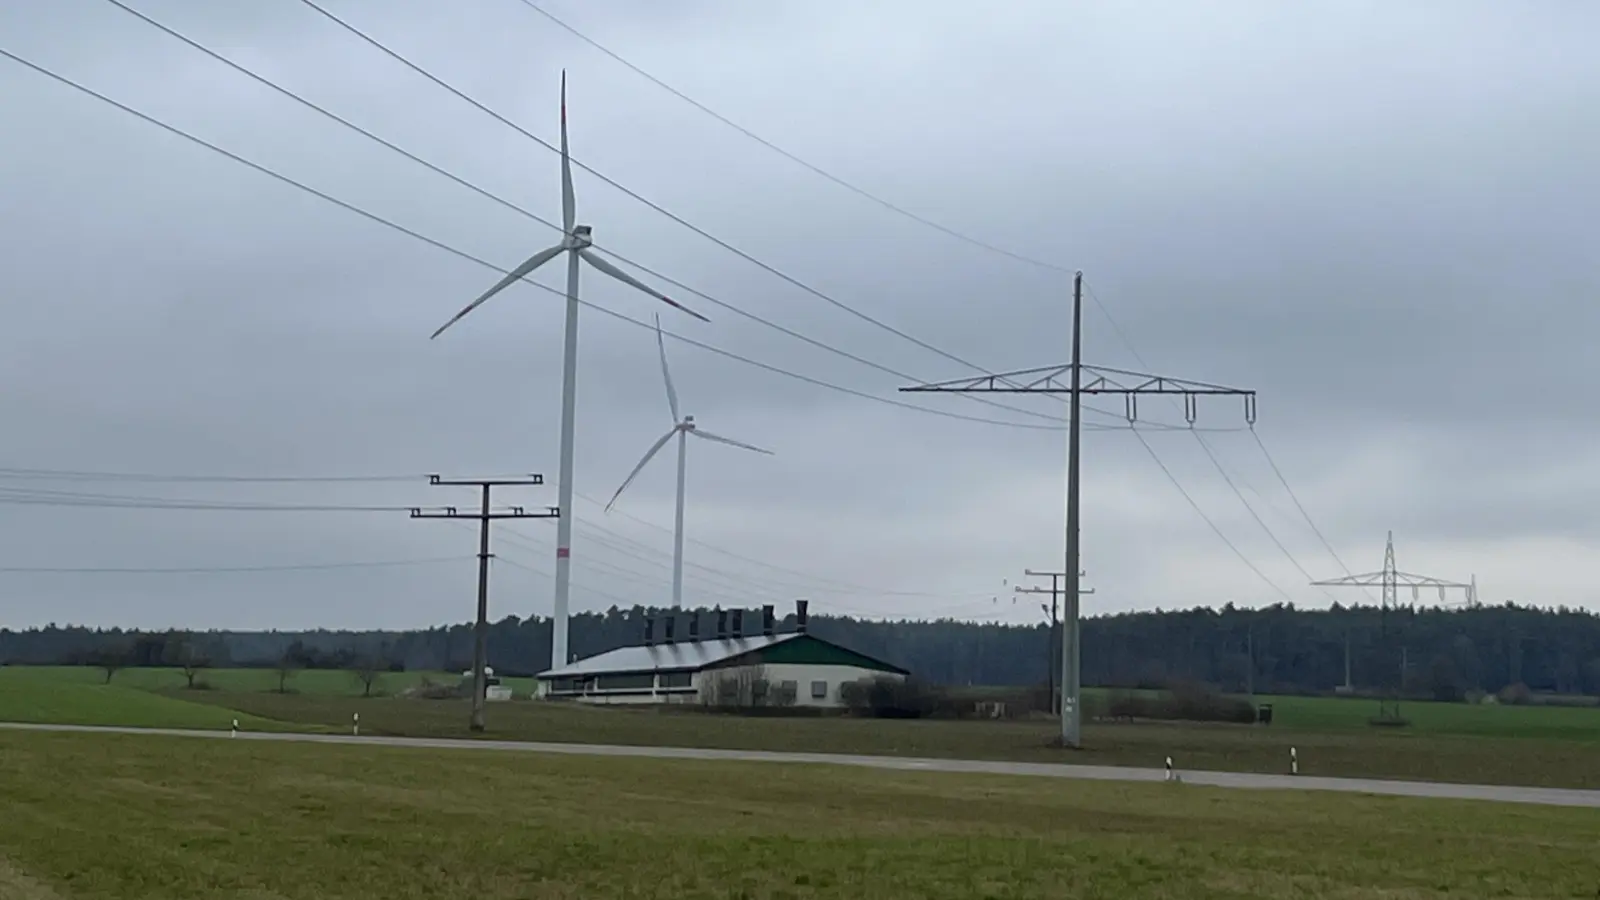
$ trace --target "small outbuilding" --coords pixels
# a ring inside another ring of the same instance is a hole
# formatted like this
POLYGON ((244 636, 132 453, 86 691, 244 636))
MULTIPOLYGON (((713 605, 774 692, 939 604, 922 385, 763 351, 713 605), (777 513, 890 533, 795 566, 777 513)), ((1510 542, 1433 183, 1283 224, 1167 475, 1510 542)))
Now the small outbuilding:
POLYGON ((644 643, 604 652, 537 675, 537 696, 601 704, 653 704, 686 703, 729 706, 790 705, 808 707, 838 707, 844 705, 841 686, 877 676, 904 680, 907 670, 806 632, 806 601, 798 601, 794 632, 774 633, 773 606, 763 607, 761 634, 743 634, 743 610, 716 610, 716 632, 703 640, 699 635, 699 613, 688 613, 688 639, 676 639, 677 615, 660 618, 661 634, 656 636, 657 619, 646 619, 644 643))

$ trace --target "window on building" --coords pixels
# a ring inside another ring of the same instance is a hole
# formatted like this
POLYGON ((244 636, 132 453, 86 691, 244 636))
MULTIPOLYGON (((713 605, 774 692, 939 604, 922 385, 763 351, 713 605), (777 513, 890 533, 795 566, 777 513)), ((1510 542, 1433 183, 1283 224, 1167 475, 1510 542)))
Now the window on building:
POLYGON ((814 699, 826 699, 828 695, 828 682, 821 680, 811 681, 811 697, 814 699))
POLYGON ((693 672, 669 672, 660 674, 660 687, 665 688, 689 688, 693 686, 693 672))
POLYGON ((609 674, 598 677, 596 681, 596 689, 602 691, 631 690, 648 690, 653 689, 655 682, 655 673, 644 673, 642 674, 609 674))

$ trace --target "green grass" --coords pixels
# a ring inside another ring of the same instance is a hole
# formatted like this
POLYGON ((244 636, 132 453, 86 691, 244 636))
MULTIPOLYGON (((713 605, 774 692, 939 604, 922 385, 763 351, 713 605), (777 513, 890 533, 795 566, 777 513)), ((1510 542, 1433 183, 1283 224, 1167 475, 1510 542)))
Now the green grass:
MULTIPOLYGON (((488 736, 504 739, 1057 762, 1158 767, 1169 754, 1180 768, 1281 773, 1287 769, 1289 746, 1297 747, 1303 774, 1600 789, 1600 709, 1409 703, 1402 707, 1414 726, 1400 731, 1376 730, 1366 724, 1376 705, 1372 701, 1334 698, 1261 697, 1276 708, 1271 727, 1184 724, 1088 725, 1085 734, 1087 749, 1075 753, 1046 746, 1057 728, 1052 721, 904 721, 736 717, 521 702, 490 704, 488 736)), ((189 692, 178 669, 129 669, 117 673, 111 687, 102 687, 103 674, 91 668, 0 668, 0 720, 168 727, 224 727, 236 714, 249 729, 348 730, 353 713, 361 714, 363 733, 469 738, 464 702, 360 697, 360 683, 348 672, 308 671, 297 674, 289 694, 276 694, 276 674, 268 670, 207 670, 203 677, 216 689, 189 692)), ((395 692, 426 677, 453 680, 441 673, 386 673, 380 687, 395 692)))
MULTIPOLYGON (((1402 701, 1400 714, 1409 721, 1408 730, 1417 734, 1517 738, 1546 738, 1600 742, 1600 707, 1529 706, 1402 701)), ((1274 708, 1274 727, 1312 731, 1371 731, 1370 721, 1378 712, 1377 700, 1333 697, 1260 696, 1258 702, 1272 704, 1274 708)))
POLYGON ((1194 787, 881 772, 824 767, 586 758, 87 735, 0 735, 0 896, 25 900, 323 900, 650 898, 950 898, 1115 898, 1121 900, 1383 896, 1392 900, 1479 897, 1544 898, 1592 896, 1600 880, 1592 850, 1600 841, 1600 819, 1592 811, 1287 792, 1230 792, 1194 787))
MULTIPOLYGON (((352 672, 333 670, 302 670, 294 673, 285 683, 289 693, 357 697, 363 695, 364 687, 352 672)), ((233 692, 277 692, 279 684, 278 672, 270 669, 219 668, 201 670, 195 680, 218 690, 233 692)), ((151 691, 170 691, 184 688, 188 682, 179 668, 128 668, 117 671, 113 676, 111 684, 151 691)), ((41 667, 0 667, 0 685, 10 673, 26 673, 59 681, 93 684, 105 683, 104 671, 91 667, 41 666, 41 667)), ((420 684, 425 677, 437 683, 454 683, 460 679, 459 673, 427 672, 383 672, 374 685, 374 693, 393 694, 420 684)), ((532 679, 508 679, 503 681, 524 697, 533 688, 532 679)))
MULTIPOLYGON (((868 754, 1158 767, 1169 754, 1180 768, 1256 772, 1287 772, 1290 745, 1297 748, 1303 774, 1600 789, 1596 744, 1581 741, 1466 737, 1363 731, 1300 732, 1270 727, 1211 725, 1090 725, 1085 732, 1086 750, 1066 751, 1048 745, 1057 732, 1054 721, 906 721, 841 718, 760 718, 530 702, 490 703, 486 737, 517 740, 868 754)), ((363 733, 467 738, 465 702, 219 693, 214 700, 268 718, 348 728, 353 713, 360 713, 363 733)))
POLYGON ((255 730, 282 730, 295 727, 217 705, 166 696, 115 684, 108 685, 58 679, 45 670, 8 668, 0 669, 0 721, 53 724, 85 724, 169 728, 228 729, 236 717, 244 728, 255 730))

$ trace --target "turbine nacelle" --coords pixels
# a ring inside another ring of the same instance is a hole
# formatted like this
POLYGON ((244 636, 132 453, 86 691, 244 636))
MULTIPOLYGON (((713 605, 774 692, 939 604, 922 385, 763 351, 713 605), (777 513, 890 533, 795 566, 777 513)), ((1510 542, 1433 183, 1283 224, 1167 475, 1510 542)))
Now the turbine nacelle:
POLYGON ((592 227, 588 225, 575 225, 571 232, 562 243, 566 248, 572 250, 581 250, 593 246, 592 233, 592 227))

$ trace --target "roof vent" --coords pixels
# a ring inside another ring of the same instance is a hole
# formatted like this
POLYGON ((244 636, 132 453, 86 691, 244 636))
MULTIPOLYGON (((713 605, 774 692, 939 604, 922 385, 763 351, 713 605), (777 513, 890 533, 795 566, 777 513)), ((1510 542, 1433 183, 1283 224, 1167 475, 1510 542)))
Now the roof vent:
POLYGON ((654 617, 646 616, 644 620, 644 646, 650 646, 654 644, 654 617))
POLYGON ((716 636, 718 640, 723 640, 727 638, 728 634, 728 618, 727 611, 720 608, 717 609, 717 632, 716 636))
POLYGON ((743 609, 735 609, 731 611, 731 622, 732 638, 739 639, 743 637, 743 609))
POLYGON ((761 610, 762 616, 762 634, 766 636, 773 636, 775 628, 775 612, 773 604, 763 605, 761 610))
POLYGON ((699 611, 695 610, 690 612, 687 625, 687 636, 689 641, 696 642, 699 640, 699 611))
POLYGON ((676 615, 669 614, 663 618, 663 643, 670 644, 675 643, 675 629, 676 615))
POLYGON ((808 600, 802 599, 796 600, 796 633, 805 633, 807 630, 808 618, 808 600))

